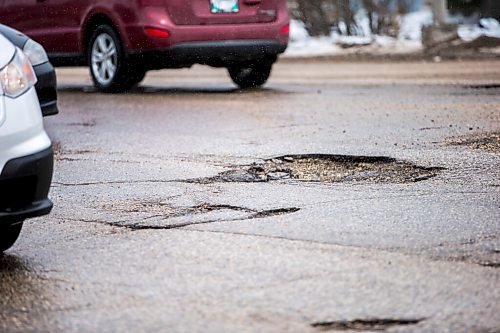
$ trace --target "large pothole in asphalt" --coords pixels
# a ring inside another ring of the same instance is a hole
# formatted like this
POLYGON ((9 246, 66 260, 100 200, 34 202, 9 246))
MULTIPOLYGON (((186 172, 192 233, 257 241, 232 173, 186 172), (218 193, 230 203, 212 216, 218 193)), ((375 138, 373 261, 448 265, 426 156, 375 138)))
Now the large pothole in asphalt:
POLYGON ((399 183, 410 183, 429 179, 437 175, 444 168, 418 166, 389 157, 334 155, 315 155, 288 155, 259 161, 250 165, 234 166, 228 171, 223 172, 214 177, 203 178, 190 180, 187 182, 202 183, 227 182, 265 182, 291 179, 301 181, 334 183, 339 182, 399 183))

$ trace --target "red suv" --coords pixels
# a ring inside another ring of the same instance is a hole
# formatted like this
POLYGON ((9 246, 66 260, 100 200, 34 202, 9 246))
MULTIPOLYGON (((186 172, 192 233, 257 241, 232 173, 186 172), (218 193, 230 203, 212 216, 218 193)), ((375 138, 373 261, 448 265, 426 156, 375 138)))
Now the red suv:
POLYGON ((287 47, 289 30, 289 21, 286 0, 64 0, 2 0, 0 4, 0 22, 11 26, 25 33, 45 47, 53 66, 77 66, 88 65, 94 82, 98 89, 105 92, 114 92, 127 90, 142 80, 148 70, 167 68, 180 68, 200 64, 227 68, 232 79, 241 88, 261 86, 267 81, 273 64, 287 47))

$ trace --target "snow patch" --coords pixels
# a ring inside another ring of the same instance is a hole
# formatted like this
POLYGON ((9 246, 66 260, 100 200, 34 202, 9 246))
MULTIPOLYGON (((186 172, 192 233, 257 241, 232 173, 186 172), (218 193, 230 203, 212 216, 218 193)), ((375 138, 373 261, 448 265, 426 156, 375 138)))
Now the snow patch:
POLYGON ((307 31, 303 22, 295 20, 291 20, 290 25, 290 42, 293 43, 297 43, 304 42, 310 38, 309 35, 308 31, 307 31))
POLYGON ((458 33, 461 39, 465 41, 471 41, 480 37, 483 36, 493 37, 500 38, 500 23, 496 19, 492 18, 481 18, 478 24, 472 25, 463 25, 458 27, 458 33))
POLYGON ((425 26, 430 26, 433 22, 433 15, 431 9, 426 6, 419 11, 407 14, 402 17, 401 22, 399 34, 398 38, 400 40, 421 41, 422 37, 422 28, 425 26))

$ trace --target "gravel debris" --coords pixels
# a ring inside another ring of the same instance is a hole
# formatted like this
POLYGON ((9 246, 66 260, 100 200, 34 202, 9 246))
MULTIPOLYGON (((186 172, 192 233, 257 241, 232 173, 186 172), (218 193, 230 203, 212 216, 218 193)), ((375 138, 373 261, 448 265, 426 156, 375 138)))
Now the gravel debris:
POLYGON ((489 132, 449 138, 447 141, 447 144, 453 146, 466 146, 473 149, 480 149, 485 150, 489 152, 496 153, 500 153, 500 132, 489 132))

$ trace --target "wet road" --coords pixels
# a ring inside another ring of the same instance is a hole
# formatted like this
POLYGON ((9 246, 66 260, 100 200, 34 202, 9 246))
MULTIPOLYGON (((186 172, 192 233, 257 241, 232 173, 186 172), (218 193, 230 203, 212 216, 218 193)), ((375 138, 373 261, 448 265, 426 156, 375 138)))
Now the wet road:
POLYGON ((105 95, 94 92, 85 69, 58 70, 61 115, 45 120, 57 152, 55 176, 51 196, 55 204, 52 215, 27 222, 19 241, 0 261, 0 332, 308 332, 385 329, 396 332, 495 332, 500 330, 500 163, 498 141, 500 126, 500 61, 424 63, 346 63, 287 61, 279 64, 266 88, 243 92, 236 90, 223 70, 196 67, 190 70, 150 72, 142 85, 127 95, 105 95))

